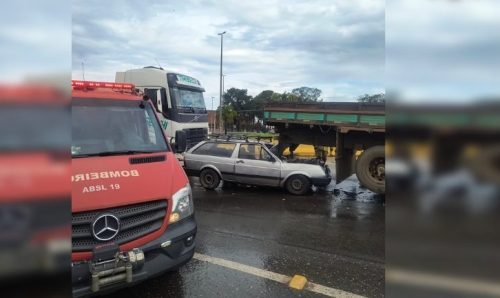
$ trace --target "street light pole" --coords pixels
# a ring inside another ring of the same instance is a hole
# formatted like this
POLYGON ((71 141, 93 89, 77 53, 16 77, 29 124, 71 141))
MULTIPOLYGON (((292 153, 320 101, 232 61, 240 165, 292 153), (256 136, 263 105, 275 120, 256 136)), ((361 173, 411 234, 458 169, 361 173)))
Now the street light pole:
POLYGON ((222 84, 223 96, 225 92, 225 77, 228 75, 224 74, 222 76, 222 84))
POLYGON ((222 73, 223 69, 223 35, 227 32, 225 31, 221 33, 219 33, 217 34, 221 36, 221 44, 220 63, 220 116, 220 131, 222 134, 223 128, 223 121, 222 117, 223 113, 222 114, 223 103, 223 99, 222 95, 223 89, 223 81, 222 83, 223 77, 222 73))
POLYGON ((213 123, 210 123, 210 125, 213 125, 212 130, 212 134, 215 130, 216 125, 216 112, 214 110, 214 98, 216 97, 212 96, 211 99, 212 97, 212 106, 211 110, 214 112, 213 123))

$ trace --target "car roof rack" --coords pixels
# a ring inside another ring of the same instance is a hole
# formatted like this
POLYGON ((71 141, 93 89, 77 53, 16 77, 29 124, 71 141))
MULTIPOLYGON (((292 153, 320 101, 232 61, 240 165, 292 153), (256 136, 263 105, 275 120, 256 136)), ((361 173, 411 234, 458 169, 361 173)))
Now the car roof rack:
MULTIPOLYGON (((243 141, 248 142, 256 142, 252 140, 251 140, 249 136, 247 135, 241 135, 221 134, 212 134, 211 136, 211 140, 218 141, 223 141, 230 142, 228 141, 241 142, 243 141)), ((255 138, 257 143, 261 141, 261 139, 268 139, 272 142, 272 137, 263 137, 259 136, 255 138)))
POLYGON ((226 134, 212 134, 210 140, 214 141, 225 142, 232 142, 261 143, 261 141, 268 139, 270 143, 273 139, 272 135, 271 137, 264 137, 258 136, 254 138, 250 138, 248 135, 244 135, 238 134, 239 135, 226 134))

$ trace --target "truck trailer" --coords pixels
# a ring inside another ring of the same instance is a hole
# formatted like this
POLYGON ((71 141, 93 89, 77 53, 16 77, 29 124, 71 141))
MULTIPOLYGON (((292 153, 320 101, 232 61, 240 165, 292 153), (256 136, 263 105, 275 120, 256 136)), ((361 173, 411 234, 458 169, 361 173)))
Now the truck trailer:
POLYGON ((287 147, 292 152, 301 144, 306 144, 318 146, 336 147, 335 166, 335 175, 337 183, 347 178, 355 173, 363 186, 377 193, 385 193, 385 104, 373 103, 351 103, 323 102, 321 103, 275 103, 266 105, 264 109, 264 124, 274 127, 275 132, 279 133, 279 142, 277 146, 277 154, 281 155, 287 147), (357 157, 356 152, 360 150, 364 152, 357 157))

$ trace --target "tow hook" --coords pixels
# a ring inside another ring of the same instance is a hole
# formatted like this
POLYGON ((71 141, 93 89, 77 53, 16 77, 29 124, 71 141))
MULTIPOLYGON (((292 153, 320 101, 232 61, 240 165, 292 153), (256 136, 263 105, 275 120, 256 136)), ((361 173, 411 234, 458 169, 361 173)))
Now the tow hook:
POLYGON ((96 262, 90 262, 91 284, 91 288, 92 292, 98 292, 103 287, 110 284, 121 282, 131 283, 133 280, 133 271, 139 269, 143 266, 145 259, 143 251, 135 247, 133 250, 126 252, 117 252, 113 258, 107 260, 96 262))

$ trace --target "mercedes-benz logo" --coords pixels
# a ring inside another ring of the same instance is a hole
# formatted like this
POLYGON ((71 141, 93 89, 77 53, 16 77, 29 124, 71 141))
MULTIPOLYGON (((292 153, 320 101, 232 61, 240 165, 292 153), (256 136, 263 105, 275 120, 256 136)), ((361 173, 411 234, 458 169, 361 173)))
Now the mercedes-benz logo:
POLYGON ((120 222, 118 218, 111 214, 103 214, 96 219, 92 224, 92 232, 94 237, 98 240, 103 241, 107 241, 112 239, 118 234, 120 226, 120 222))

